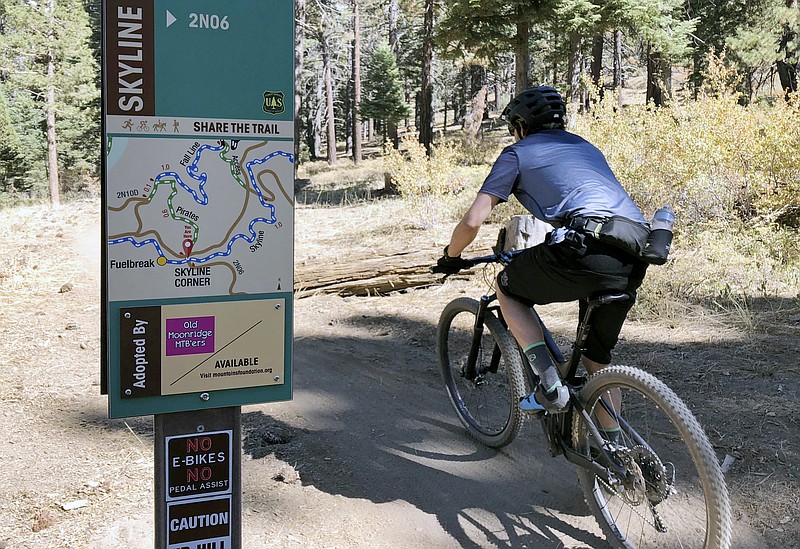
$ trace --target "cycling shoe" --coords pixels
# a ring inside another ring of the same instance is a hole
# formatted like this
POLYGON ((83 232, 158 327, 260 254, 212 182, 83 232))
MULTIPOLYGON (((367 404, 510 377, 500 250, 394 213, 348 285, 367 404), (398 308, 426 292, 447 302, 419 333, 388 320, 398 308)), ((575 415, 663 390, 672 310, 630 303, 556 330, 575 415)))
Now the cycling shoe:
POLYGON ((569 402, 569 392, 566 386, 562 385, 546 394, 540 384, 536 390, 520 400, 519 407, 522 411, 530 413, 536 413, 547 412, 553 414, 561 413, 565 411, 569 402))

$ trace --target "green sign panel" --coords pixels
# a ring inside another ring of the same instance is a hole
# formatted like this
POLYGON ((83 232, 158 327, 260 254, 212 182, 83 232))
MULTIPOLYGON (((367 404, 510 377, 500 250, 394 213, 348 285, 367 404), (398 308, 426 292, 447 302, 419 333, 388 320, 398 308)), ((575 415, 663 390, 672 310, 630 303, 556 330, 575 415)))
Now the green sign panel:
POLYGON ((294 176, 293 77, 293 3, 288 1, 108 0, 104 2, 104 139, 103 195, 105 372, 110 417, 156 414, 290 399, 291 395, 294 176))
POLYGON ((293 109, 282 108, 280 112, 263 109, 266 94, 274 95, 284 105, 293 98, 293 33, 294 3, 286 0, 254 1, 183 0, 155 1, 155 31, 156 53, 155 57, 156 101, 157 108, 176 116, 204 116, 237 119, 264 119, 293 121, 293 109))

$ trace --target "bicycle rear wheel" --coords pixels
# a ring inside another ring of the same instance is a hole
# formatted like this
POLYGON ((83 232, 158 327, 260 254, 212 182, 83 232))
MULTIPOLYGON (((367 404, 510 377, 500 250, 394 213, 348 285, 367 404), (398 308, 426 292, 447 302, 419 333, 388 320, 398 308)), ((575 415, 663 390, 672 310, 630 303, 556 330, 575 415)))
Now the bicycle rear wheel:
MULTIPOLYGON (((592 377, 580 393, 580 398, 595 425, 613 429, 619 424, 620 429, 613 443, 612 456, 626 468, 626 477, 600 478, 586 469, 578 467, 578 477, 588 504, 610 542, 616 547, 645 548, 728 549, 731 542, 730 509, 727 488, 714 450, 696 419, 682 401, 664 383, 637 368, 617 366, 607 368, 592 377), (611 420, 609 414, 612 410, 621 419, 611 420)), ((587 422, 576 412, 573 422, 573 446, 586 456, 597 455, 596 443, 589 434, 587 422)))
POLYGON ((476 363, 477 376, 472 380, 467 379, 464 375, 473 335, 475 320, 479 306, 476 300, 468 298, 459 298, 448 304, 442 313, 437 327, 437 350, 441 371, 447 392, 458 416, 472 437, 490 447, 501 447, 511 442, 519 431, 522 421, 522 414, 518 407, 519 399, 525 396, 525 383, 518 350, 513 338, 499 320, 492 313, 487 313, 484 322, 485 329, 481 340, 476 363))

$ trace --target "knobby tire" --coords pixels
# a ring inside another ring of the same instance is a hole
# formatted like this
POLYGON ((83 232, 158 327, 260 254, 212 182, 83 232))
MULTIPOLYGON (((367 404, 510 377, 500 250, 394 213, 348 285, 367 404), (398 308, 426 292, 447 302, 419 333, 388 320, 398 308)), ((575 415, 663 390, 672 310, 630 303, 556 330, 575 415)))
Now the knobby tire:
MULTIPOLYGON (((596 425, 599 421, 595 411, 601 408, 600 396, 607 402, 614 402, 610 394, 620 394, 618 414, 644 439, 636 441, 623 425, 616 447, 620 461, 628 463, 629 478, 641 481, 614 487, 583 467, 577 467, 580 484, 590 509, 613 546, 627 549, 662 548, 729 549, 731 542, 731 520, 728 493, 716 454, 699 423, 679 397, 663 383, 651 375, 632 367, 617 366, 605 368, 592 377, 581 391, 580 398, 596 425), (620 393, 607 393, 612 388, 620 393)), ((573 419, 573 447, 587 456, 596 451, 582 416, 576 413, 573 419)))
POLYGON ((480 384, 466 379, 461 375, 469 353, 475 319, 480 304, 472 298, 458 298, 447 305, 441 314, 437 329, 437 352, 444 383, 450 400, 459 418, 471 436, 483 444, 495 448, 505 446, 516 437, 523 421, 522 413, 518 406, 519 399, 525 396, 525 380, 518 350, 514 339, 495 315, 488 311, 484 321, 485 327, 477 362, 478 367, 484 370, 480 384), (495 344, 500 350, 500 363, 496 372, 488 371, 495 344))

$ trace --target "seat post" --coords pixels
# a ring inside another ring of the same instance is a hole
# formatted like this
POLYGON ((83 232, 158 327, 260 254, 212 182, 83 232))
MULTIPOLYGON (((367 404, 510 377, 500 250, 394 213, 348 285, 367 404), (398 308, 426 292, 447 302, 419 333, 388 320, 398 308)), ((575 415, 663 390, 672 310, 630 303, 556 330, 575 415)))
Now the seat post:
POLYGON ((573 344, 570 362, 569 375, 573 376, 576 372, 580 357, 585 350, 585 343, 588 337, 591 327, 590 319, 594 311, 600 306, 616 302, 620 302, 630 300, 631 296, 625 292, 614 292, 598 294, 591 298, 584 298, 580 300, 586 304, 586 309, 579 321, 575 342, 573 344))
POLYGON ((578 360, 585 349, 585 343, 590 329, 590 325, 589 321, 592 313, 599 304, 596 300, 590 300, 587 298, 582 299, 586 304, 586 309, 583 315, 579 320, 578 328, 572 350, 572 357, 576 367, 578 360))

